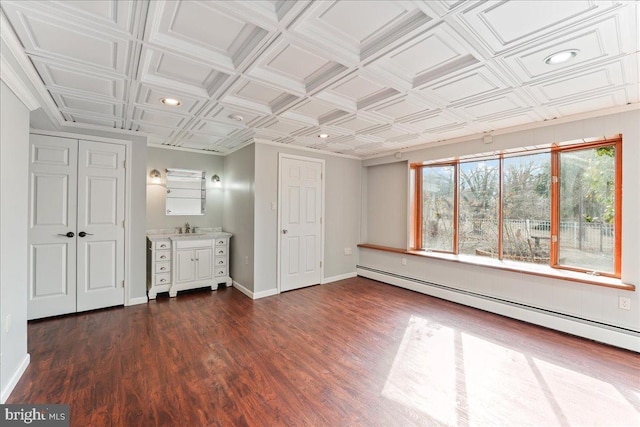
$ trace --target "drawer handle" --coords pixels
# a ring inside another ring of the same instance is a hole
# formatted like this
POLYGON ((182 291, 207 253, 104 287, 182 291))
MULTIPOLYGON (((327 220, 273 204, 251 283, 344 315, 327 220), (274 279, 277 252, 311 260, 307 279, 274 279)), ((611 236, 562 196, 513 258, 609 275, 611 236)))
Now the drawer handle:
POLYGON ((167 256, 164 255, 160 256, 160 259, 166 259, 166 257, 167 256))
POLYGON ((219 264, 224 264, 224 260, 223 262, 222 260, 217 263, 219 264))
POLYGON ((160 282, 166 282, 166 279, 161 279, 160 282))
POLYGON ((166 246, 167 245, 163 244, 159 246, 162 248, 165 248, 166 246))
POLYGON ((161 267, 160 270, 166 270, 166 267, 161 267))

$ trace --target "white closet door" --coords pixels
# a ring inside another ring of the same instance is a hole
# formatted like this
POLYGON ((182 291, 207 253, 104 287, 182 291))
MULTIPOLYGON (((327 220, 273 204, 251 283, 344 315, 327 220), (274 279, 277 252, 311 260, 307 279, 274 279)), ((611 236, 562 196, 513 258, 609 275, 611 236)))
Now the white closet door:
POLYGON ((33 319, 69 313, 76 311, 76 202, 77 140, 37 135, 31 135, 30 142, 29 175, 29 246, 28 260, 29 266, 28 289, 28 318, 33 319))
POLYGON ((101 143, 81 140, 79 144, 78 165, 77 272, 77 310, 82 311, 124 304, 124 229, 125 209, 124 205, 125 195, 125 146, 101 143))

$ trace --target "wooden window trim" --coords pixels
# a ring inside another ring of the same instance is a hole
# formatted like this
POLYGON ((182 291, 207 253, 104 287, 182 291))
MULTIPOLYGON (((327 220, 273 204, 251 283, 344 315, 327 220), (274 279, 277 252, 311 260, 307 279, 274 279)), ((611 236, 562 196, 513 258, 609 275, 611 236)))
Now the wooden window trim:
POLYGON ((484 160, 500 160, 499 175, 498 244, 498 260, 503 261, 503 211, 502 207, 503 195, 503 163, 505 158, 530 155, 547 152, 551 154, 551 196, 550 259, 549 268, 584 273, 589 273, 589 269, 582 269, 558 264, 559 250, 558 246, 559 218, 559 153, 568 151, 588 149, 614 145, 615 149, 615 184, 614 273, 597 272, 599 276, 619 279, 621 275, 622 202, 622 136, 618 135, 614 137, 604 139, 596 138, 588 142, 584 140, 579 143, 555 143, 545 147, 517 150, 493 155, 483 154, 473 157, 442 161, 415 163, 409 165, 415 173, 414 192, 413 197, 414 205, 411 215, 413 238, 414 245, 410 247, 410 251, 423 253, 422 230, 422 170, 427 167, 454 166, 454 213, 453 252, 431 250, 427 252, 458 256, 459 171, 460 163, 484 160))
POLYGON ((552 182, 551 201, 552 208, 551 231, 552 238, 551 245, 551 267, 558 269, 579 272, 590 273, 594 270, 592 270, 559 264, 559 232, 560 214, 559 205, 560 193, 559 189, 560 179, 560 167, 559 154, 564 152, 579 151, 603 147, 614 146, 615 150, 615 175, 614 180, 615 196, 614 239, 614 273, 598 272, 598 275, 606 277, 621 278, 621 247, 622 205, 622 138, 618 137, 602 141, 577 145, 553 147, 551 151, 552 159, 552 171, 551 176, 557 178, 552 182))

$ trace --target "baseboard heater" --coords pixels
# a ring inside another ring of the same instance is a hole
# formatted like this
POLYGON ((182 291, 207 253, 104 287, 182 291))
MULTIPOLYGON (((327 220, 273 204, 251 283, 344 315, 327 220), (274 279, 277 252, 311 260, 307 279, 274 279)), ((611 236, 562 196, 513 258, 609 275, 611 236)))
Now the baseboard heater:
MULTIPOLYGON (((557 318, 580 323, 594 327, 603 328, 630 336, 640 337, 640 331, 583 318, 578 316, 570 315, 525 304, 477 293, 419 279, 360 265, 356 265, 360 276, 379 280, 374 277, 370 277, 365 273, 370 271, 374 275, 380 275, 405 281, 432 288, 454 293, 458 295, 471 297, 529 311, 535 313, 553 316, 557 318)), ((622 347, 637 351, 636 349, 624 346, 622 347)), ((475 308, 483 309, 482 307, 472 306, 475 308)), ((419 290, 408 288, 409 289, 420 292, 419 290)), ((496 314, 506 315, 502 313, 496 312, 496 314)), ((381 279, 378 281, 388 283, 381 279)), ((436 294, 430 296, 439 297, 436 294)), ((457 300, 452 302, 460 303, 457 300)), ((569 333, 576 334, 572 332, 564 331, 569 333)), ((611 344, 616 345, 615 343, 607 342, 611 344)))

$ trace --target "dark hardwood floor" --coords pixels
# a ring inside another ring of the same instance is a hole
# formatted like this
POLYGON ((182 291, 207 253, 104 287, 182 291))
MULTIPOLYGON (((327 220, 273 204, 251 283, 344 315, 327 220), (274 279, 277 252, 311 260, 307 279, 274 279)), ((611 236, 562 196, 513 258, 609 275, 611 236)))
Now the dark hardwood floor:
POLYGON ((65 403, 70 405, 72 426, 310 426, 509 425, 640 425, 640 355, 361 278, 356 278, 252 301, 233 288, 182 294, 173 299, 161 297, 145 305, 111 309, 35 322, 29 324, 29 350, 32 362, 7 403, 65 403))

